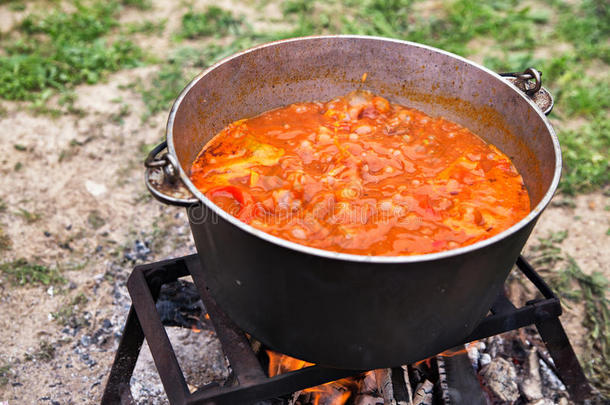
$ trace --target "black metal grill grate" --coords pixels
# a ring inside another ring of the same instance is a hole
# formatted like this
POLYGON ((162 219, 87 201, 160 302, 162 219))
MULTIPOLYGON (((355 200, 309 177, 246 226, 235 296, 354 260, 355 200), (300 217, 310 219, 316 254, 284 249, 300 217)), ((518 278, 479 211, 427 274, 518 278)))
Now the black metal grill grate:
MULTIPOLYGON (((145 336, 171 405, 226 404, 247 404, 292 393, 300 390, 361 373, 361 370, 346 370, 329 368, 316 365, 270 378, 265 373, 243 332, 219 309, 207 291, 198 256, 190 256, 139 266, 134 269, 128 281, 128 288, 133 301, 102 399, 102 405, 133 404, 129 384, 145 336), (188 275, 192 276, 238 383, 228 387, 211 384, 190 393, 174 352, 155 305, 162 285, 188 275)), ((580 403, 591 396, 591 389, 579 364, 559 319, 562 312, 560 302, 549 287, 521 256, 517 261, 517 267, 538 290, 544 298, 527 302, 525 306, 517 309, 503 293, 499 295, 490 310, 491 314, 482 320, 470 336, 463 341, 456 341, 454 346, 534 324, 543 340, 554 362, 555 366, 573 401, 580 403)))

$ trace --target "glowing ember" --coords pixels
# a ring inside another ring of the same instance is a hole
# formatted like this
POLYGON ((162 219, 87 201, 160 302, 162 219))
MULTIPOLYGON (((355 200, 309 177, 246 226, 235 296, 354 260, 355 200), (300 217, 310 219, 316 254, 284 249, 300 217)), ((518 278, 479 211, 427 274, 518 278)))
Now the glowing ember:
MULTIPOLYGON (((346 378, 303 390, 301 395, 309 395, 311 405, 342 405, 346 404, 349 398, 360 390, 363 378, 362 376, 346 378)), ((267 350, 269 361, 269 377, 273 377, 282 374, 314 365, 314 364, 269 350, 267 350)), ((372 374, 372 371, 367 372, 372 374)))
POLYGON ((452 357, 461 354, 469 354, 467 349, 470 345, 475 344, 479 341, 477 340, 471 342, 466 344, 463 348, 452 348, 445 351, 435 356, 430 357, 417 362, 412 364, 415 366, 419 366, 425 364, 429 369, 431 366, 431 360, 438 356, 445 357, 452 357))

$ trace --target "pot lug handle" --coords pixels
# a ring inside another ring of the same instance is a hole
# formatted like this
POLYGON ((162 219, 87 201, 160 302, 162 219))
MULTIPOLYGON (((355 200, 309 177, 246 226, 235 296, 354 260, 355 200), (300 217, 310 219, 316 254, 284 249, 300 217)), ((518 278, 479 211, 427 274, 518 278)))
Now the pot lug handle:
POLYGON ((179 178, 176 159, 168 153, 159 154, 167 148, 167 141, 165 140, 150 151, 144 163, 146 168, 145 175, 145 183, 152 196, 161 202, 170 205, 188 207, 198 204, 198 200, 192 194, 182 182, 179 178))
POLYGON ((545 115, 549 115, 554 105, 554 101, 552 95, 546 88, 542 87, 542 73, 534 68, 530 67, 522 72, 498 73, 507 80, 511 82, 527 95, 539 108, 545 115))

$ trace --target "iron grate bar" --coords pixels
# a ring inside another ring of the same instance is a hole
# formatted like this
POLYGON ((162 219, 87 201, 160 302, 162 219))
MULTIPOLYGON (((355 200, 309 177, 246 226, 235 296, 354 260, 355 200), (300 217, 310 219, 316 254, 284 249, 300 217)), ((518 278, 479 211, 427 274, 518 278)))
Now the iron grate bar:
POLYGON ((503 290, 498 296, 492 306, 490 311, 495 315, 508 314, 516 309, 515 305, 507 298, 507 297, 503 290))
MULTIPOLYGON (((159 374, 172 405, 188 405, 213 404, 217 405, 253 403, 357 374, 362 371, 333 369, 320 366, 312 366, 271 378, 267 377, 244 335, 215 303, 208 293, 203 277, 199 258, 197 254, 136 267, 128 281, 128 287, 132 300, 132 306, 104 393, 102 404, 107 405, 117 403, 116 399, 129 400, 129 383, 144 335, 149 344, 159 374), (201 297, 213 323, 224 350, 237 377, 239 385, 224 387, 211 385, 203 387, 190 394, 168 337, 155 306, 161 285, 189 274, 192 275, 201 297)), ((516 308, 505 295, 500 295, 494 303, 492 314, 484 318, 467 339, 452 346, 488 337, 532 324, 536 325, 551 355, 572 398, 579 403, 591 396, 591 390, 560 323, 561 306, 557 298, 549 287, 523 258, 519 257, 517 264, 520 271, 535 285, 545 298, 530 302, 520 308, 516 308)))
MULTIPOLYGON (((203 278, 194 276, 193 279, 200 294, 201 298, 213 324, 218 338, 221 342, 223 350, 228 359, 232 369, 238 380, 242 385, 266 381, 267 377, 262 368, 258 359, 252 350, 249 342, 245 335, 217 305, 215 301, 208 292, 207 286, 203 278)), ((186 261, 189 268, 190 274, 195 275, 201 273, 199 259, 186 261)))
POLYGON ((214 387, 209 390, 203 390, 195 392, 187 402, 190 405, 200 405, 207 404, 222 405, 247 404, 284 395, 290 394, 297 391, 340 379, 357 375, 364 371, 347 370, 343 369, 335 369, 314 365, 302 369, 289 372, 270 378, 265 378, 261 382, 231 387, 214 387))
POLYGON ((520 255, 517 260, 516 264, 518 268, 536 287, 543 295, 547 299, 557 298, 553 291, 549 286, 540 276, 534 269, 529 262, 528 262, 520 255))
POLYGON ((122 388, 129 385, 131 376, 136 365, 137 360, 144 338, 144 334, 134 309, 132 305, 130 309, 125 327, 121 338, 121 342, 117 351, 115 357, 107 383, 107 388, 104 393, 101 402, 102 405, 111 405, 121 403, 123 395, 122 388))
POLYGON ((488 316, 481 321, 472 333, 461 342, 462 344, 496 335, 557 317, 561 314, 561 308, 558 299, 554 298, 536 302, 514 310, 509 313, 501 313, 488 316))
POLYGON ((162 284, 159 280, 172 281, 173 277, 167 278, 163 276, 158 276, 158 271, 148 273, 150 280, 145 277, 144 271, 140 270, 132 273, 127 282, 129 292, 132 298, 132 303, 147 341, 155 364, 166 392, 171 404, 182 404, 190 393, 168 336, 162 323, 155 305, 162 284))

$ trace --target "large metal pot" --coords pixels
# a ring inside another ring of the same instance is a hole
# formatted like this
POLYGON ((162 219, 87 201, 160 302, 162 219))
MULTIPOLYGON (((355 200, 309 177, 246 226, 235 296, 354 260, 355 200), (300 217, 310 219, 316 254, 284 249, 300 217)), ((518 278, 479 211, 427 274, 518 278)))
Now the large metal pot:
POLYGON ((406 364, 436 354, 468 336, 491 306, 543 209, 547 206, 558 184, 561 168, 560 146, 548 119, 524 93, 492 71, 458 56, 419 44, 383 38, 355 36, 327 36, 292 39, 263 45, 231 56, 201 73, 182 92, 172 107, 167 126, 168 153, 159 160, 149 159, 149 166, 171 164, 164 169, 168 177, 177 176, 195 198, 188 200, 164 199, 175 204, 197 204, 188 210, 192 232, 212 296, 237 325, 272 349, 298 358, 338 368, 368 369, 406 364), (506 153, 522 174, 534 208, 526 218, 500 234, 470 246, 443 252, 416 256, 376 257, 337 253, 299 245, 259 231, 222 211, 193 186, 188 177, 190 166, 205 143, 230 122, 298 101, 328 100, 358 88, 367 89, 400 104, 412 106, 434 116, 442 116, 465 126, 506 153))

